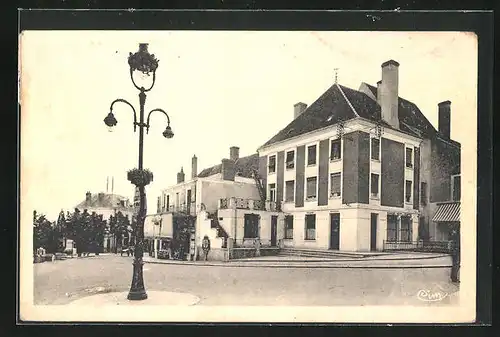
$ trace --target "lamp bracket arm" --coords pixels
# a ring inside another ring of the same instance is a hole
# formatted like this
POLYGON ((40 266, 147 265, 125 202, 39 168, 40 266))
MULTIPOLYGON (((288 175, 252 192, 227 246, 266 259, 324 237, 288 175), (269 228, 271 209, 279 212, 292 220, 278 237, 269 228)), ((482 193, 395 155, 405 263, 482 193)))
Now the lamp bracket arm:
POLYGON ((120 98, 113 101, 110 106, 110 110, 112 113, 114 104, 119 102, 127 104, 132 110, 134 114, 134 130, 135 132, 137 121, 137 115, 136 111, 134 107, 131 103, 124 99, 123 99, 120 98))
POLYGON ((157 108, 152 110, 148 113, 146 125, 147 132, 149 130, 150 124, 150 117, 152 113, 156 111, 161 112, 166 116, 167 120, 167 125, 170 125, 170 119, 167 113, 163 109, 157 108))

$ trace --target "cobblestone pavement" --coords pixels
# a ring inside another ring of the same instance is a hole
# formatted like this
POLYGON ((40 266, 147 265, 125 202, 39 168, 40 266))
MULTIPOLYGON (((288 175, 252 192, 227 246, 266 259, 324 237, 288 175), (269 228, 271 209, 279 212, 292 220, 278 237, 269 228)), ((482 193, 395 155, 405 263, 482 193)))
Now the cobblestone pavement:
MULTIPOLYGON (((435 306, 457 303, 458 286, 449 282, 449 268, 375 269, 366 268, 340 269, 315 268, 229 267, 203 267, 192 265, 144 264, 144 275, 146 288, 151 290, 189 293, 202 299, 197 305, 304 305, 317 306, 350 305, 414 305, 435 306), (425 294, 438 294, 445 299, 438 301, 422 301, 425 294)), ((34 304, 39 305, 67 304, 76 299, 99 293, 128 291, 131 280, 133 258, 110 255, 43 263, 34 265, 34 304)))

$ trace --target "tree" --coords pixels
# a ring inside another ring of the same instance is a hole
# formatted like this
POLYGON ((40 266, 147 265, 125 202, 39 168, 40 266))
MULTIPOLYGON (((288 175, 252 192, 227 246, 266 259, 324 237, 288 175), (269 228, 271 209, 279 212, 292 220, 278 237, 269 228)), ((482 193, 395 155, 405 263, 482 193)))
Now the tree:
POLYGON ((53 253, 57 251, 59 244, 59 233, 55 229, 53 223, 47 219, 45 215, 39 214, 34 210, 33 217, 33 251, 36 251, 37 248, 42 247, 48 252, 53 253))
POLYGON ((114 215, 116 216, 111 215, 109 221, 109 230, 110 234, 114 237, 116 244, 115 249, 119 246, 121 246, 122 239, 129 236, 129 231, 128 229, 131 225, 129 218, 119 211, 114 215))

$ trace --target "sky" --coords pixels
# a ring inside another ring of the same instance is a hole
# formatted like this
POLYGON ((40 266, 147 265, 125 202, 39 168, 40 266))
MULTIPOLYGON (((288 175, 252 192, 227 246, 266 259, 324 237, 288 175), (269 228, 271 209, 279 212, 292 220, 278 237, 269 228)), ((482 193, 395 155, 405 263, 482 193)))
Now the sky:
POLYGON ((156 200, 162 189, 176 183, 176 173, 183 167, 187 180, 191 175, 191 156, 198 156, 198 171, 216 164, 228 157, 230 146, 240 146, 240 156, 249 155, 292 120, 294 104, 300 101, 310 105, 333 84, 337 67, 339 84, 358 90, 362 81, 374 85, 381 77, 381 64, 391 58, 399 62, 399 96, 416 103, 433 125, 437 127, 437 103, 451 100, 451 138, 462 143, 462 151, 476 149, 476 131, 477 43, 475 34, 459 32, 341 32, 164 31, 24 31, 20 37, 21 165, 21 205, 45 214, 54 221, 61 209, 71 209, 85 198, 85 192, 106 192, 107 177, 114 177, 114 193, 133 198, 135 188, 126 178, 126 171, 138 165, 138 133, 133 131, 133 111, 124 104, 116 104, 113 111, 119 123, 111 133, 102 121, 109 111, 110 103, 117 98, 127 99, 139 111, 138 93, 130 80, 127 59, 130 52, 137 52, 139 43, 149 43, 149 51, 159 59, 156 84, 147 96, 145 112, 160 107, 168 112, 175 137, 167 140, 162 135, 167 119, 160 113, 152 113, 150 133, 144 136, 144 166, 154 173, 154 181, 147 187, 148 213, 156 212, 156 200))

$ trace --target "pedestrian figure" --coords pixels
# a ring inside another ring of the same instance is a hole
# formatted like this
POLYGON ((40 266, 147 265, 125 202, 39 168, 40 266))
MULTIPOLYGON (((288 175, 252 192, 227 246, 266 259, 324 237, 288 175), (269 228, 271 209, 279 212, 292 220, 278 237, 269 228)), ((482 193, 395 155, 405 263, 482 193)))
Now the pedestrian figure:
POLYGON ((204 259, 206 262, 208 258, 208 254, 210 250, 210 241, 207 235, 205 235, 202 241, 202 248, 204 255, 204 259))

